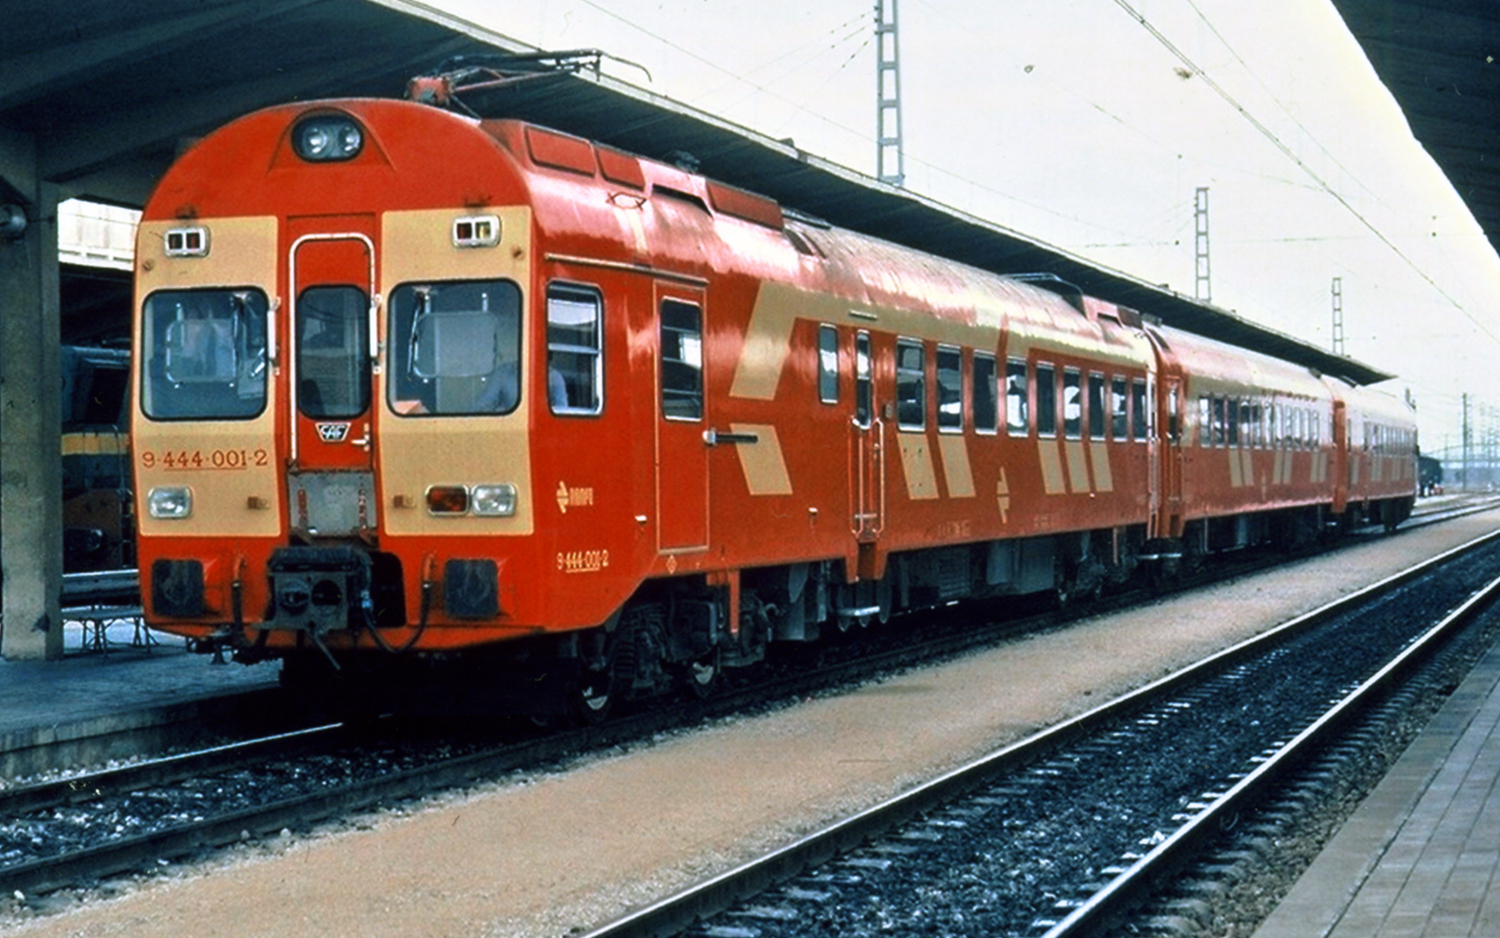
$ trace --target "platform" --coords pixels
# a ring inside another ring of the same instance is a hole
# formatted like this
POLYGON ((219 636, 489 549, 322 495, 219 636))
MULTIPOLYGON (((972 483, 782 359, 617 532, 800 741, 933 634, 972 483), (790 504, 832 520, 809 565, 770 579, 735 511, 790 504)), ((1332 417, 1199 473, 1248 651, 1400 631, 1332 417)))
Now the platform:
POLYGON ((1295 885, 1291 893, 1255 933, 1255 938, 1492 938, 1500 933, 1500 648, 1492 648, 1378 786, 1360 806, 1295 885))
POLYGON ((138 752, 142 745, 169 744, 174 737, 189 738, 201 721, 218 719, 240 707, 253 706, 276 689, 279 664, 215 666, 209 656, 190 653, 181 640, 153 632, 149 639, 133 618, 121 617, 92 627, 73 621, 64 626, 65 658, 55 662, 0 661, 0 780, 34 774, 65 764, 92 764, 138 752))

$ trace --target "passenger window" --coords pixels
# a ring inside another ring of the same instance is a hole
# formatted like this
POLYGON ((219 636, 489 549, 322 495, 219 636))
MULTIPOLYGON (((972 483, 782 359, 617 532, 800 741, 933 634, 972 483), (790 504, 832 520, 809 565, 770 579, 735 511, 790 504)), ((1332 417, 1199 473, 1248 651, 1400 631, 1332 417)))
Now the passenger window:
POLYGON ((1104 406, 1104 377, 1102 373, 1093 372, 1088 375, 1087 392, 1089 433, 1092 440, 1104 440, 1105 434, 1106 416, 1104 406))
POLYGON ((1212 446, 1212 408, 1211 401, 1207 395, 1201 395, 1198 400, 1199 412, 1198 416, 1199 426, 1199 446, 1206 448, 1212 446))
POLYGON ((937 422, 940 431, 961 432, 964 423, 962 373, 962 352, 959 348, 939 347, 936 355, 938 403, 937 422))
POLYGON ((1048 363, 1038 363, 1036 367, 1036 418, 1038 435, 1046 437, 1055 437, 1057 429, 1057 392, 1054 366, 1048 363))
POLYGON ((897 342, 896 379, 897 414, 898 428, 905 430, 921 430, 925 428, 925 348, 919 341, 902 339, 897 342))
POLYGON ((509 413, 517 408, 520 396, 520 289, 510 281, 474 281, 399 285, 390 297, 392 377, 388 383, 391 409, 402 415, 460 415, 509 413))
POLYGON ((1241 439, 1240 402, 1232 398, 1226 402, 1227 422, 1227 443, 1229 447, 1235 447, 1239 445, 1241 439))
POLYGON ((837 404, 839 397, 838 333, 836 327, 829 325, 820 325, 818 333, 818 385, 820 402, 827 404, 837 404))
POLYGON ((1023 437, 1028 435, 1030 427, 1028 385, 1028 367, 1026 362, 1018 359, 1009 359, 1007 363, 1007 383, 1006 388, 1007 426, 1009 435, 1015 437, 1023 437))
POLYGON ((1145 380, 1137 378, 1132 382, 1132 405, 1133 435, 1135 440, 1144 442, 1147 438, 1151 423, 1150 415, 1147 409, 1147 389, 1145 380))
POLYGON ((559 284, 549 286, 547 295, 548 399, 552 412, 562 414, 598 414, 602 411, 603 365, 602 342, 602 299, 598 292, 589 288, 559 284))
POLYGON ((1128 436, 1128 412, 1127 379, 1123 376, 1113 376, 1111 389, 1112 417, 1111 433, 1113 440, 1120 442, 1127 440, 1128 436))
POLYGON ((1080 372, 1074 368, 1066 368, 1064 374, 1063 397, 1063 412, 1064 434, 1067 439, 1080 439, 1082 434, 1083 404, 1080 372))
POLYGON ((696 305, 673 299, 664 299, 661 306, 661 404, 663 417, 673 420, 697 421, 703 418, 703 362, 701 309, 696 305))
POLYGON ((863 429, 871 426, 873 406, 873 385, 871 363, 871 342, 869 334, 863 331, 856 334, 855 345, 855 423, 863 429))
POLYGON ((999 409, 998 404, 998 364, 995 356, 987 353, 975 352, 972 359, 971 389, 972 387, 974 423, 976 432, 991 434, 998 432, 999 409))

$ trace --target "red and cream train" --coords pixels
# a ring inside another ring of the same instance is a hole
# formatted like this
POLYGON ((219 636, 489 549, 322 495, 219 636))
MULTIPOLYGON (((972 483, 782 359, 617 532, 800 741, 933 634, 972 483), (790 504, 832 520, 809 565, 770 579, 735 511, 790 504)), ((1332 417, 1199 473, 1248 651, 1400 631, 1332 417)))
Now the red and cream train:
POLYGON ((139 226, 133 434, 143 595, 149 624, 253 660, 283 656, 288 681, 383 699, 444 688, 459 665, 485 705, 552 711, 685 685, 703 690, 722 669, 760 661, 769 645, 956 599, 1037 592, 1090 593, 1146 569, 1165 575, 1209 552, 1266 541, 1303 542, 1363 519, 1400 523, 1416 492, 1416 431, 1407 405, 1282 361, 1165 326, 1047 279, 1008 278, 783 212, 774 201, 653 161, 521 122, 472 119, 411 101, 340 100, 271 108, 232 122, 188 150, 160 183, 139 226))

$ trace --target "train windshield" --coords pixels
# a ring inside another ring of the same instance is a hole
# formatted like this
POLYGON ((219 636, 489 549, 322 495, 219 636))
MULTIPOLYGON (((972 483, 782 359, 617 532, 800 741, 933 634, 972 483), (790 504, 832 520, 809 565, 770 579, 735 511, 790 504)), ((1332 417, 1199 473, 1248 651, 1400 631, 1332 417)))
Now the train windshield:
POLYGON ((153 419, 243 419, 257 416, 265 407, 267 386, 266 347, 268 304, 264 292, 255 289, 161 290, 147 298, 143 312, 142 351, 142 408, 153 419))
POLYGON ((477 281, 401 285, 391 297, 392 374, 389 384, 392 410, 404 415, 467 415, 512 413, 518 405, 520 396, 520 290, 511 281, 477 281))

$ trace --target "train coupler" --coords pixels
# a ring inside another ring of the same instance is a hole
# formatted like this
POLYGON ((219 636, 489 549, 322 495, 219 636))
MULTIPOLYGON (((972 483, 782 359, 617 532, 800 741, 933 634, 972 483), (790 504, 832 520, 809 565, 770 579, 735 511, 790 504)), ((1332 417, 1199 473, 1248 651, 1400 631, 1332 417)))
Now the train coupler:
POLYGON ((313 642, 326 652, 322 638, 330 632, 355 630, 365 625, 370 612, 371 563, 366 553, 349 547, 286 547, 274 552, 268 564, 273 610, 265 627, 306 632, 313 642))

